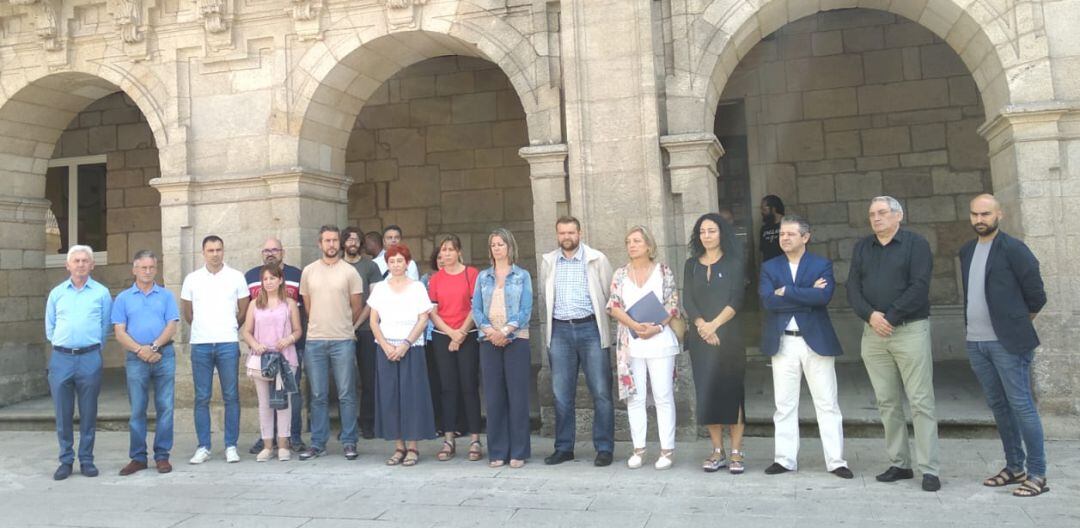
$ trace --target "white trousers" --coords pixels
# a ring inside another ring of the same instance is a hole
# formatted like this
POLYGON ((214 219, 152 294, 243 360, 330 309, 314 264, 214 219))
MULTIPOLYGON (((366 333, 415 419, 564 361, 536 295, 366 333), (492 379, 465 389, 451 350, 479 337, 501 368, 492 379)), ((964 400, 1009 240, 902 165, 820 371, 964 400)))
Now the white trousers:
POLYGON ((776 411, 774 415, 775 433, 775 462, 790 470, 796 470, 798 465, 799 433, 798 411, 801 388, 801 379, 804 374, 813 399, 827 470, 831 471, 839 467, 846 467, 848 463, 843 458, 843 441, 842 418, 838 403, 836 376, 834 366, 835 358, 831 356, 821 356, 812 351, 803 338, 785 335, 781 339, 779 352, 771 359, 776 411))
POLYGON ((673 376, 676 356, 649 359, 631 358, 630 366, 637 391, 627 402, 627 411, 634 449, 645 449, 648 423, 647 412, 647 388, 651 391, 656 408, 660 446, 662 450, 674 450, 676 414, 673 393, 674 389, 673 376))

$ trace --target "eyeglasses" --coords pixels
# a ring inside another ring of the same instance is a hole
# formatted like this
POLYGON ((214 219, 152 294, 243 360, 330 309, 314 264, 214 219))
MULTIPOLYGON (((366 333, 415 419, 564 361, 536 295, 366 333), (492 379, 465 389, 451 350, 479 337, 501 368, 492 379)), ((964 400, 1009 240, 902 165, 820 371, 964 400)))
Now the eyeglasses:
POLYGON ((273 248, 271 249, 264 249, 262 250, 262 254, 266 255, 277 254, 281 253, 283 249, 277 248, 273 248))

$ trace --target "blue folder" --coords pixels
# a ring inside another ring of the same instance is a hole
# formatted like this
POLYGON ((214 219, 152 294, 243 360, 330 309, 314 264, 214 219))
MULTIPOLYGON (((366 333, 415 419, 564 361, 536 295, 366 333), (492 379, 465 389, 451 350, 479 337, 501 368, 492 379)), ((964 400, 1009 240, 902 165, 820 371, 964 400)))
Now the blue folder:
MULTIPOLYGON (((659 324, 666 320, 670 315, 667 310, 654 293, 649 293, 643 297, 627 310, 627 314, 635 321, 642 323, 650 323, 659 324)), ((638 337, 636 333, 631 328, 630 332, 634 339, 638 337)))

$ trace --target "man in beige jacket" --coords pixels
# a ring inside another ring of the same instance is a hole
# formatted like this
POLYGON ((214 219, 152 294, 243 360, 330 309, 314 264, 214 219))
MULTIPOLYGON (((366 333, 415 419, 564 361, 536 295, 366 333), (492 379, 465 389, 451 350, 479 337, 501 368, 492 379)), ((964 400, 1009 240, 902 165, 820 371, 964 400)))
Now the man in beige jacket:
POLYGON ((612 369, 609 350, 611 344, 610 323, 605 310, 612 277, 612 267, 604 254, 580 242, 581 232, 580 222, 574 217, 561 217, 556 224, 559 248, 543 256, 539 275, 545 294, 547 325, 545 340, 548 349, 556 411, 556 430, 555 453, 545 458, 545 464, 554 465, 573 459, 576 428, 575 403, 579 366, 584 371, 587 384, 594 402, 593 442, 597 453, 594 465, 607 466, 612 462, 614 443, 614 414, 612 392, 612 369))

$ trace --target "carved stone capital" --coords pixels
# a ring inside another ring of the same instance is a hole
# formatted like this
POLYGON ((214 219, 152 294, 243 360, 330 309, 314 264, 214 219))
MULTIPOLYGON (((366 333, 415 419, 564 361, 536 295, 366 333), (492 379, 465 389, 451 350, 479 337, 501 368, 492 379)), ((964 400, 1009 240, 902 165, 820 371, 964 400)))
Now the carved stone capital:
POLYGON ((227 18, 227 5, 226 0, 195 0, 198 8, 198 16, 203 20, 206 31, 213 34, 222 33, 229 30, 229 24, 227 18))
POLYGON ((116 0, 115 4, 112 11, 117 30, 121 38, 125 43, 132 44, 139 43, 144 40, 144 29, 142 24, 143 16, 143 0, 116 0))

